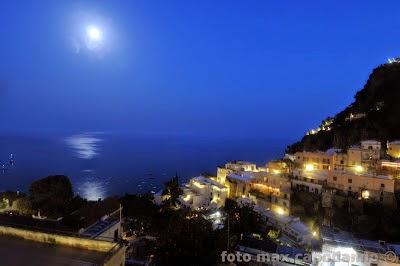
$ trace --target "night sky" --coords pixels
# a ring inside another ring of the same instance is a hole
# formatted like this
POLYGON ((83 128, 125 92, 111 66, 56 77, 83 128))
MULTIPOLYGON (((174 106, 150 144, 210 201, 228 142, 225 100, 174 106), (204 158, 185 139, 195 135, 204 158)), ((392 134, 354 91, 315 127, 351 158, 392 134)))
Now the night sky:
POLYGON ((2 116, 1 131, 11 133, 40 133, 96 131, 125 132, 136 134, 171 134, 231 136, 299 137, 326 117, 339 111, 351 102, 355 92, 363 86, 373 68, 400 54, 400 28, 400 1, 146 1, 16 1, 1 1, 0 13, 0 109, 2 116), (101 40, 94 44, 88 43, 87 28, 92 25, 101 30, 101 40))

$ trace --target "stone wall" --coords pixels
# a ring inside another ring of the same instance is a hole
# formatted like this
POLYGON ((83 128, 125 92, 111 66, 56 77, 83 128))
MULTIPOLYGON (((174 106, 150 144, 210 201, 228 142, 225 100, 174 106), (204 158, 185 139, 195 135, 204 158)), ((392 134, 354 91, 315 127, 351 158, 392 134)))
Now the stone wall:
POLYGON ((102 252, 109 252, 116 244, 111 242, 96 240, 75 237, 69 236, 59 235, 22 229, 4 226, 0 226, 0 234, 8 236, 16 237, 28 240, 50 244, 67 246, 76 248, 80 248, 88 250, 92 250, 102 252))

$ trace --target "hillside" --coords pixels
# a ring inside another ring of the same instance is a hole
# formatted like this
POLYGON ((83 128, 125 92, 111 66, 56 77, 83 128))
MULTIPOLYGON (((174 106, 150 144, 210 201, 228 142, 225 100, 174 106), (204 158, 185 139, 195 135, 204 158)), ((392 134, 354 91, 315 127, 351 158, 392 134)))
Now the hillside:
POLYGON ((332 118, 328 118, 322 122, 318 128, 309 132, 299 141, 287 147, 287 152, 291 153, 304 150, 310 151, 317 150, 325 150, 332 147, 342 148, 345 149, 351 145, 356 144, 361 140, 366 139, 375 139, 384 142, 397 139, 400 139, 400 58, 393 62, 381 65, 374 69, 367 82, 361 90, 356 93, 354 102, 342 111, 338 113, 332 118))

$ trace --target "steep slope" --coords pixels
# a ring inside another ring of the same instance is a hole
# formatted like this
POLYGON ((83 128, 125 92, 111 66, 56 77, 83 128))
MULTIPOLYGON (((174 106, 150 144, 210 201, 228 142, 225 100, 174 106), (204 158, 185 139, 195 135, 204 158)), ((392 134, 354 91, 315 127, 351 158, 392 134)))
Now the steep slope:
POLYGON ((400 139, 400 59, 395 60, 397 61, 381 65, 374 69, 363 89, 357 92, 355 96, 355 101, 345 109, 334 116, 323 121, 320 127, 304 136, 301 141, 288 146, 287 151, 291 153, 304 150, 310 151, 317 150, 325 150, 331 147, 344 148, 344 149, 365 139, 375 139, 384 142, 397 139, 400 139))

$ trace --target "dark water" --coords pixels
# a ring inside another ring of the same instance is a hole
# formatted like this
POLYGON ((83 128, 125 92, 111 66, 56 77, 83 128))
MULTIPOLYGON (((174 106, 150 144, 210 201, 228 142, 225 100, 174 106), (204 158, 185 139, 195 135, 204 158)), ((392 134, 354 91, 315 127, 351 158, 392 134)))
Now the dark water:
POLYGON ((217 165, 222 165, 227 161, 236 159, 253 161, 261 165, 269 160, 283 155, 284 149, 290 141, 261 139, 201 137, 144 137, 120 135, 101 133, 83 133, 70 136, 50 137, 41 137, 35 136, 25 137, 5 136, 0 138, 0 162, 6 162, 10 154, 14 153, 15 166, 5 172, 0 173, 0 190, 15 190, 26 191, 33 180, 52 174, 63 174, 69 176, 73 184, 75 192, 89 199, 96 199, 115 194, 136 193, 159 190, 164 182, 177 172, 182 181, 205 172, 215 174, 217 165))

